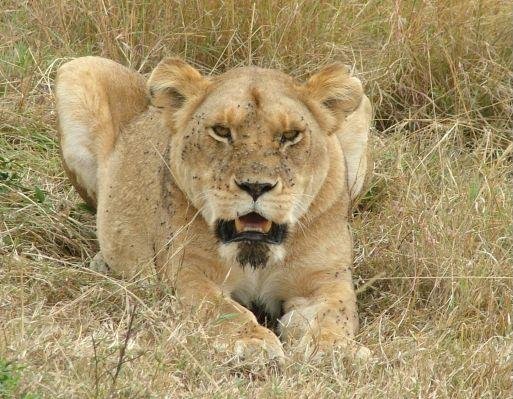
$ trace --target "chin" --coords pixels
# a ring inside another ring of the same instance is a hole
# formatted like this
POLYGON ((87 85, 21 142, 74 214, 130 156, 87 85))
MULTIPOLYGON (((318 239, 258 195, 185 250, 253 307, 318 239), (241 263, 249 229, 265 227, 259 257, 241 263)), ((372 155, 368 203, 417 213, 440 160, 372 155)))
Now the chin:
POLYGON ((263 268, 283 261, 285 254, 285 250, 283 244, 287 236, 288 230, 288 225, 276 223, 266 218, 255 212, 251 212, 232 220, 217 220, 216 225, 215 232, 220 244, 219 253, 225 260, 232 264, 237 264, 242 267, 263 268))

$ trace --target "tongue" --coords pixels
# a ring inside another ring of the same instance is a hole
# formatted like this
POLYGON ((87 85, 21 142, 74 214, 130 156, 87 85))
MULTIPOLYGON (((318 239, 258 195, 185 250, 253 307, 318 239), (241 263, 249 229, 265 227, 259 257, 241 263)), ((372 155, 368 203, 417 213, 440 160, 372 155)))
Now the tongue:
POLYGON ((243 216, 235 220, 235 228, 238 233, 248 231, 255 231, 264 233, 268 233, 272 226, 272 222, 268 220, 253 211, 252 213, 243 216))
POLYGON ((268 220, 264 218, 260 215, 257 213, 253 212, 239 218, 243 223, 254 224, 258 224, 267 222, 268 220))

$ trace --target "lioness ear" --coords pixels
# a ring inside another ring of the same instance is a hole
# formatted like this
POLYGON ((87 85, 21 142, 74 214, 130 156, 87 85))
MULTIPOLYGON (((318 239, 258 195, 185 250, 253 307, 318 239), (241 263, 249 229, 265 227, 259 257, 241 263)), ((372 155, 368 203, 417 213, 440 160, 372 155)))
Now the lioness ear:
POLYGON ((208 79, 202 76, 200 72, 179 58, 164 58, 157 66, 151 74, 147 84, 149 91, 152 105, 161 108, 168 108, 179 109, 188 101, 196 98, 204 94, 209 84, 208 79))
POLYGON ((319 102, 322 106, 330 111, 337 120, 337 126, 341 123, 346 116, 355 110, 362 100, 363 90, 360 80, 354 77, 350 76, 348 67, 340 63, 335 63, 325 67, 313 75, 309 79, 305 84, 309 97, 319 102))

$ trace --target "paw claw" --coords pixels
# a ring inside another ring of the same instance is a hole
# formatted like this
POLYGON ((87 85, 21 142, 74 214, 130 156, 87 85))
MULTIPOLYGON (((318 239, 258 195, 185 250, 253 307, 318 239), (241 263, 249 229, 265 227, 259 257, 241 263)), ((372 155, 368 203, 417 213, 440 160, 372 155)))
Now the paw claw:
POLYGON ((367 363, 371 361, 373 357, 372 356, 372 351, 368 348, 362 345, 357 348, 352 355, 353 359, 357 362, 362 363, 367 363))
POLYGON ((89 269, 96 272, 104 274, 108 274, 110 271, 110 269, 106 262, 104 261, 103 257, 100 252, 98 252, 89 263, 89 269))

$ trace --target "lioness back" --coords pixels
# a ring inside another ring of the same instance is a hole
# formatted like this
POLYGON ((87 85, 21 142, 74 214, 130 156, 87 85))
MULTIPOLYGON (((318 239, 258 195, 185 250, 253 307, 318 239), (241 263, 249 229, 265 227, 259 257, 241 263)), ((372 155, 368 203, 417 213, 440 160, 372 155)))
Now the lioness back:
POLYGON ((57 73, 55 92, 57 107, 61 153, 64 167, 73 184, 79 193, 90 206, 97 207, 97 178, 102 162, 111 152, 120 130, 136 116, 148 107, 149 102, 146 92, 146 82, 142 75, 115 62, 104 58, 90 56, 76 59, 61 66, 57 73))

